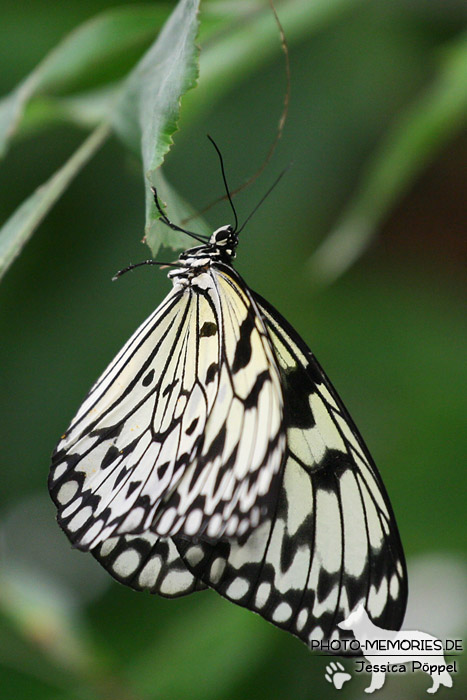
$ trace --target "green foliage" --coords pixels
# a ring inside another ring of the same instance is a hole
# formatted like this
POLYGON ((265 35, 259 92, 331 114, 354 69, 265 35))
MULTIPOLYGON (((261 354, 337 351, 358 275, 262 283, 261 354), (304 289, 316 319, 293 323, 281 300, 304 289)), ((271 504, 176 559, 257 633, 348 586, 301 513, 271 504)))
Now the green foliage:
MULTIPOLYGON (((198 74, 196 45, 198 1, 179 3, 152 45, 126 77, 122 66, 128 67, 128 54, 134 54, 162 24, 167 15, 166 7, 125 7, 108 11, 86 22, 61 42, 18 87, 0 102, 0 155, 4 153, 19 127, 27 105, 33 116, 25 120, 27 129, 60 119, 81 122, 97 121, 96 128, 110 123, 128 147, 141 156, 145 174, 151 184, 157 185, 157 172, 173 142, 173 135, 177 128, 181 97, 195 85, 198 74), (68 95, 68 100, 53 100, 57 94, 68 95)), ((467 102, 466 76, 467 56, 464 37, 451 47, 427 93, 396 122, 362 179, 361 186, 337 227, 322 244, 312 261, 312 270, 316 279, 331 279, 346 269, 364 250, 390 206, 407 188, 414 177, 444 142, 464 125, 467 102)), ((223 32, 208 14, 204 36, 214 35, 202 57, 203 80, 195 96, 187 102, 193 118, 212 105, 212 94, 217 99, 267 60, 278 46, 274 41, 275 28, 264 8, 252 4, 251 12, 238 27, 231 17, 222 21, 223 32)), ((90 147, 89 142, 11 216, 0 232, 0 276, 4 273, 44 216, 104 139, 107 129, 100 129, 90 147)), ((284 4, 281 14, 290 42, 299 41, 359 2, 352 0, 311 3, 297 0, 284 4)), ((150 192, 147 187, 146 202, 146 236, 154 256, 162 244, 177 249, 183 245, 179 235, 167 231, 159 223, 150 192)), ((222 3, 212 3, 213 14, 222 7, 222 3)))
MULTIPOLYGON (((4 273, 39 223, 86 161, 89 160, 110 132, 110 124, 114 125, 118 133, 138 151, 141 146, 144 165, 150 179, 172 143, 171 136, 176 129, 181 96, 193 85, 197 74, 195 40, 197 29, 198 0, 186 0, 178 5, 146 54, 117 89, 113 88, 104 103, 104 109, 92 137, 86 141, 57 173, 20 206, 0 231, 0 275, 4 273)), ((91 71, 94 75, 93 87, 101 88, 104 74, 112 89, 112 82, 121 77, 118 71, 105 70, 106 66, 117 62, 130 48, 146 43, 149 29, 160 25, 165 12, 149 12, 136 7, 134 12, 127 7, 103 15, 83 25, 60 44, 0 106, 0 152, 4 151, 17 128, 26 105, 36 94, 67 90, 71 91, 85 81, 91 71)), ((48 118, 54 118, 53 109, 48 113, 48 118)))
MULTIPOLYGON (((16 28, 1 41, 0 166, 0 272, 2 283, 0 362, 4 379, 4 411, 0 418, 3 484, 0 505, 0 686, 5 697, 108 700, 282 698, 336 697, 324 678, 325 659, 311 656, 304 646, 252 615, 205 591, 174 602, 137 594, 113 583, 91 557, 69 550, 44 493, 50 451, 93 380, 168 288, 163 275, 147 268, 110 285, 114 271, 149 255, 140 242, 144 231, 150 250, 186 248, 186 238, 159 224, 148 185, 155 184, 172 220, 182 221, 223 192, 215 156, 204 135, 209 132, 222 147, 232 188, 256 170, 274 137, 285 84, 279 34, 267 2, 217 0, 198 2, 127 4, 114 9, 104 0, 90 0, 72 9, 81 24, 53 46, 70 28, 71 4, 64 14, 49 0, 26 6, 3 0, 2 16, 16 28), (21 60, 25 73, 37 64, 16 88, 9 83, 9 65, 21 60), (38 37, 47 24, 50 50, 44 59, 38 37)), ((236 198, 241 222, 255 205, 278 171, 293 159, 294 166, 242 234, 238 265, 248 282, 284 313, 317 353, 365 435, 390 493, 411 566, 415 556, 442 551, 462 578, 457 559, 464 531, 462 418, 465 414, 463 348, 466 336, 461 307, 454 193, 460 189, 457 159, 465 144, 460 135, 465 121, 467 59, 461 12, 445 1, 380 3, 368 0, 277 0, 277 9, 289 43, 293 92, 289 119, 275 159, 258 182, 236 198)), ((453 579, 433 582, 433 608, 457 603, 453 579)), ((426 689, 419 676, 399 694, 414 699, 426 689)), ((364 686, 355 678, 340 693, 355 698, 364 686)), ((457 676, 450 697, 464 698, 461 676, 457 676)), ((224 204, 211 217, 216 226, 226 223, 224 204)), ((194 218, 192 229, 207 234, 213 226, 194 218)), ((458 615, 450 630, 462 635, 464 624, 458 615)))
POLYGON ((59 170, 47 181, 39 187, 31 196, 26 199, 2 227, 0 238, 0 276, 6 271, 13 261, 20 253, 23 247, 42 220, 80 170, 92 156, 108 135, 110 129, 105 125, 95 129, 92 133, 59 170))
POLYGON ((383 219, 419 173, 452 136, 465 126, 467 110, 467 35, 463 34, 459 40, 453 42, 440 62, 439 71, 423 95, 417 96, 416 101, 403 111, 385 137, 368 164, 357 191, 336 227, 316 251, 311 261, 311 270, 316 280, 329 282, 342 273, 356 260, 369 245, 383 219))

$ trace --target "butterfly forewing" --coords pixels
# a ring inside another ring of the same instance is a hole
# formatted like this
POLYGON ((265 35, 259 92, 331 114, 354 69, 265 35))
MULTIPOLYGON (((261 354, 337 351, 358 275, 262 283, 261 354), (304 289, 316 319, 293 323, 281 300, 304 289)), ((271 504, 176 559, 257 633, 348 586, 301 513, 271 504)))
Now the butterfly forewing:
POLYGON ((359 602, 363 602, 373 621, 383 627, 399 629, 405 610, 407 588, 404 558, 395 520, 382 482, 365 446, 339 398, 311 353, 296 333, 268 303, 257 297, 282 375, 287 425, 287 458, 278 500, 268 517, 244 542, 230 540, 213 544, 202 542, 195 544, 176 539, 177 548, 194 575, 229 599, 258 613, 278 626, 287 629, 308 644, 314 639, 330 639, 346 636, 336 627, 359 602))
POLYGON ((281 471, 285 448, 282 385, 264 324, 240 278, 229 267, 221 265, 199 273, 189 286, 176 285, 161 306, 135 333, 91 391, 54 453, 50 482, 51 493, 59 509, 59 523, 79 548, 92 549, 114 536, 150 532, 164 536, 180 533, 194 537, 204 532, 210 537, 244 535, 264 519, 276 489, 272 485, 281 471))

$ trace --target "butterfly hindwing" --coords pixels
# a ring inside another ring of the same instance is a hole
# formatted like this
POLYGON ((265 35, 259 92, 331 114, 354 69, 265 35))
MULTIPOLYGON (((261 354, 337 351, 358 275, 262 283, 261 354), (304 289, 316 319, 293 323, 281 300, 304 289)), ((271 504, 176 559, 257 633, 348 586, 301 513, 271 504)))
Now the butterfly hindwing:
MULTIPOLYGON (((309 474, 316 500, 315 537, 320 538, 320 547, 315 547, 323 558, 323 580, 334 568, 338 573, 340 581, 339 588, 338 617, 346 617, 360 599, 375 623, 389 629, 399 629, 403 620, 407 597, 407 580, 404 554, 392 508, 380 475, 365 444, 339 396, 317 361, 302 339, 271 305, 261 298, 261 306, 275 350, 276 356, 284 374, 288 410, 288 462, 296 462, 309 474), (295 406, 291 396, 296 394, 298 386, 308 386, 310 412, 307 426, 303 426, 303 410, 295 406), (295 442, 297 425, 304 439, 295 442), (336 552, 340 552, 341 566, 336 552)), ((285 481, 285 490, 290 492, 290 507, 299 500, 285 481)))
POLYGON ((165 537, 180 533, 191 537, 205 533, 210 537, 244 535, 266 516, 285 455, 282 385, 267 332, 244 283, 230 267, 221 265, 197 272, 190 285, 177 285, 147 321, 139 328, 92 389, 54 453, 49 485, 58 509, 58 520, 74 544, 83 549, 94 549, 111 537, 149 532, 165 537))
POLYGON ((329 381, 307 347, 289 325, 267 302, 256 296, 282 373, 287 425, 287 457, 280 491, 275 510, 244 542, 231 540, 217 543, 198 542, 192 543, 175 538, 175 543, 187 566, 195 576, 230 600, 258 613, 271 622, 291 632, 308 644, 314 639, 338 638, 342 634, 337 626, 359 602, 363 602, 374 622, 383 627, 398 629, 402 623, 407 593, 405 565, 397 528, 385 490, 375 466, 351 419, 329 381))
POLYGON ((97 560, 116 580, 138 591, 144 591, 170 598, 182 596, 208 587, 190 573, 180 556, 171 538, 163 538, 151 532, 146 532, 138 535, 123 535, 110 538, 92 550, 92 554, 97 560))

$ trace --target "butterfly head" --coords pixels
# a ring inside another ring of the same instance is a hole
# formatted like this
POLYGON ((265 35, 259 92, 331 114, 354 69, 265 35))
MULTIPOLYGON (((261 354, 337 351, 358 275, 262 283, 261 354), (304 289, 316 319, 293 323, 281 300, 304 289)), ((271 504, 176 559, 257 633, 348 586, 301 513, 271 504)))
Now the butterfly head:
POLYGON ((209 240, 209 246, 216 251, 218 251, 221 256, 225 256, 229 258, 234 258, 236 254, 236 248, 238 244, 238 235, 235 229, 230 225, 225 225, 215 230, 212 234, 209 240))

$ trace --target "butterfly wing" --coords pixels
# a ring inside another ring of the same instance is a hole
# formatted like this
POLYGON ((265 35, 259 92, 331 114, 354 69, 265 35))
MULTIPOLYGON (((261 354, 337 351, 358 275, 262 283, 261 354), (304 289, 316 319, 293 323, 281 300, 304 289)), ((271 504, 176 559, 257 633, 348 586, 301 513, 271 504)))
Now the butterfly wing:
POLYGON ((359 602, 363 603, 375 623, 388 629, 399 629, 403 619, 407 596, 407 583, 404 556, 396 524, 384 486, 365 445, 337 394, 312 354, 290 325, 265 300, 255 296, 264 318, 283 377, 287 427, 287 456, 279 497, 268 517, 244 542, 230 540, 213 544, 205 542, 192 543, 175 538, 175 543, 187 566, 195 576, 233 602, 257 612, 272 623, 291 632, 309 645, 313 639, 336 639, 345 635, 336 627, 359 602))
POLYGON ((263 321, 240 279, 228 265, 196 272, 189 286, 176 285, 167 298, 131 338, 92 389, 54 452, 49 483, 51 494, 58 508, 58 521, 76 547, 87 550, 96 548, 111 537, 152 532, 156 535, 169 536, 178 533, 194 537, 205 531, 209 537, 245 534, 265 517, 274 490, 271 486, 283 463, 285 444, 282 386, 263 321))
POLYGON ((123 535, 110 538, 92 550, 92 554, 97 560, 116 580, 136 590, 159 594, 164 597, 173 598, 183 596, 208 587, 190 573, 180 556, 176 547, 171 538, 163 538, 149 531, 136 535, 123 535))

